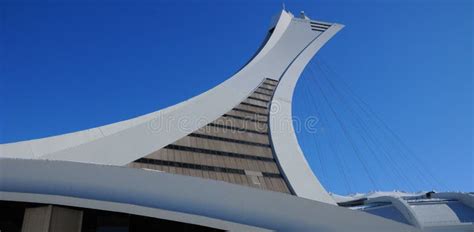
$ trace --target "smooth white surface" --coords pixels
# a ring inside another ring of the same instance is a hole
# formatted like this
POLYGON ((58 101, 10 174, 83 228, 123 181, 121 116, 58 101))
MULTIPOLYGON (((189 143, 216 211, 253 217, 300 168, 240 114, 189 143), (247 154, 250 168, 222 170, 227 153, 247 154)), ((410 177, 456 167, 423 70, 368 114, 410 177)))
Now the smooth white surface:
POLYGON ((18 159, 0 159, 0 192, 23 193, 27 196, 13 194, 9 195, 0 194, 0 200, 7 200, 16 197, 20 201, 28 199, 28 194, 33 194, 32 202, 38 197, 52 204, 73 204, 80 207, 90 207, 92 202, 95 209, 115 209, 124 212, 155 217, 161 217, 168 212, 174 213, 164 218, 182 216, 187 221, 204 225, 210 221, 212 226, 227 222, 234 222, 226 226, 244 225, 280 231, 388 231, 418 231, 416 228, 368 214, 286 194, 268 191, 206 179, 123 167, 88 164, 74 162, 18 159), (160 209, 156 213, 152 209, 160 209))
POLYGON ((422 228, 422 226, 414 211, 409 205, 408 203, 404 201, 400 198, 391 196, 382 196, 378 197, 372 198, 367 201, 367 203, 380 202, 390 202, 405 218, 410 224, 418 228, 422 228))
MULTIPOLYGON (((457 193, 453 192, 435 193, 431 193, 429 199, 425 193, 421 193, 381 192, 376 192, 365 196, 367 199, 362 206, 353 207, 353 209, 369 210, 373 207, 380 203, 390 203, 406 220, 410 224, 424 231, 448 231, 455 232, 474 231, 474 209, 472 205, 474 201, 474 195, 467 193, 457 193)), ((389 214, 383 217, 390 218, 389 214)))
MULTIPOLYGON (((336 204, 332 197, 328 193, 321 184, 312 171, 306 160, 297 140, 292 121, 292 103, 293 93, 297 82, 306 65, 321 47, 344 26, 338 24, 334 24, 323 33, 308 43, 306 48, 298 55, 283 75, 277 87, 271 103, 270 122, 270 135, 276 157, 287 181, 297 196, 328 203, 336 204)), ((309 24, 308 20, 296 23, 300 24, 309 24)))

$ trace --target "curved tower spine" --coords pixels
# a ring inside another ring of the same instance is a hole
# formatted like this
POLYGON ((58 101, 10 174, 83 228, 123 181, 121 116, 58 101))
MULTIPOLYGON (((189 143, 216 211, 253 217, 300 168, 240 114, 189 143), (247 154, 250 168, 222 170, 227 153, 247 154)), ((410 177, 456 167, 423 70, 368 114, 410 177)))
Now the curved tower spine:
POLYGON ((113 124, 59 136, 10 144, 1 145, 1 157, 58 160, 153 169, 162 171, 213 179, 269 190, 290 193, 301 197, 333 204, 335 203, 314 175, 306 161, 296 139, 291 121, 291 103, 293 90, 299 77, 305 66, 315 54, 342 26, 338 24, 334 24, 312 21, 306 17, 298 18, 283 10, 274 24, 270 27, 267 38, 259 52, 239 71, 227 81, 200 95, 174 106, 133 119, 113 124), (280 128, 288 122, 288 128, 280 128), (278 110, 272 111, 271 107, 278 110))

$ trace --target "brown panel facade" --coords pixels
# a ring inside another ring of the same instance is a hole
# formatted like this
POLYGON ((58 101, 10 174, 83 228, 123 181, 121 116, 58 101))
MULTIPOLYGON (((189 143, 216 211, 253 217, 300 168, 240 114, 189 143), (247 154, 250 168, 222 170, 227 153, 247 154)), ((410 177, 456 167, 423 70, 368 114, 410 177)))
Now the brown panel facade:
POLYGON ((244 101, 218 119, 194 132, 163 148, 129 164, 130 167, 157 170, 170 173, 217 180, 267 190, 286 193, 290 192, 273 155, 268 133, 268 115, 272 96, 278 82, 267 79, 244 101))

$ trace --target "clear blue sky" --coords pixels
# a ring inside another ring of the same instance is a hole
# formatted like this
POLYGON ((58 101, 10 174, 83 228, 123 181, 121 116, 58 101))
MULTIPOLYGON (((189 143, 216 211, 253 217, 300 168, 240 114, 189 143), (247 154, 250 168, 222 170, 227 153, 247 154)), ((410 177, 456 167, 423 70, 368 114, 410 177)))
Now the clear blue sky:
MULTIPOLYGON (((220 1, 121 1, 117 4, 110 1, 4 1, 0 5, 0 143, 32 139, 85 129, 135 117, 179 102, 203 92, 225 80, 243 65, 260 45, 272 17, 281 10, 281 1, 231 1, 224 3, 220 1)), ((286 8, 296 14, 302 9, 313 18, 347 25, 318 55, 318 62, 324 62, 338 73, 338 78, 348 84, 403 140, 445 187, 433 186, 439 190, 474 191, 473 130, 473 6, 470 0, 434 1, 374 1, 286 1, 286 8)), ((350 164, 347 174, 353 185, 349 191, 343 181, 333 154, 328 152, 316 157, 317 149, 310 140, 315 138, 303 133, 299 137, 310 164, 329 190, 337 193, 366 192, 374 189, 366 175, 356 162, 350 163, 354 156, 338 138, 331 140, 344 151, 343 159, 350 164), (328 169, 323 174, 319 162, 328 169)), ((414 175, 411 185, 400 180, 396 184, 385 178, 394 166, 389 162, 374 163, 370 173, 380 182, 377 189, 428 190, 430 186, 420 181, 402 158, 395 156, 405 168, 401 172, 414 175)), ((310 110, 304 88, 314 87, 311 74, 306 71, 296 89, 294 115, 299 116, 319 114, 310 110)))

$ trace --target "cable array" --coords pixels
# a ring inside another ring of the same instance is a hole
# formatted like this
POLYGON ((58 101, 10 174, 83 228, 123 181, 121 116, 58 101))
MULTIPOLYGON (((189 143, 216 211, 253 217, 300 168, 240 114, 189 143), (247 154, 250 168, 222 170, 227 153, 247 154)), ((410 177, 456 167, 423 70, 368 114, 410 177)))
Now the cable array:
POLYGON ((356 94, 337 72, 332 69, 325 61, 316 58, 308 66, 302 77, 303 90, 299 93, 304 105, 303 117, 314 116, 319 118, 318 131, 314 132, 302 131, 299 137, 303 138, 301 141, 306 149, 305 154, 310 155, 309 160, 316 158, 317 167, 316 171, 321 181, 331 191, 348 194, 368 188, 374 190, 390 190, 415 191, 428 190, 436 187, 446 189, 445 185, 438 180, 433 173, 423 162, 381 118, 369 106, 364 100, 356 94), (333 188, 333 182, 337 186, 343 186, 343 188, 333 188))

